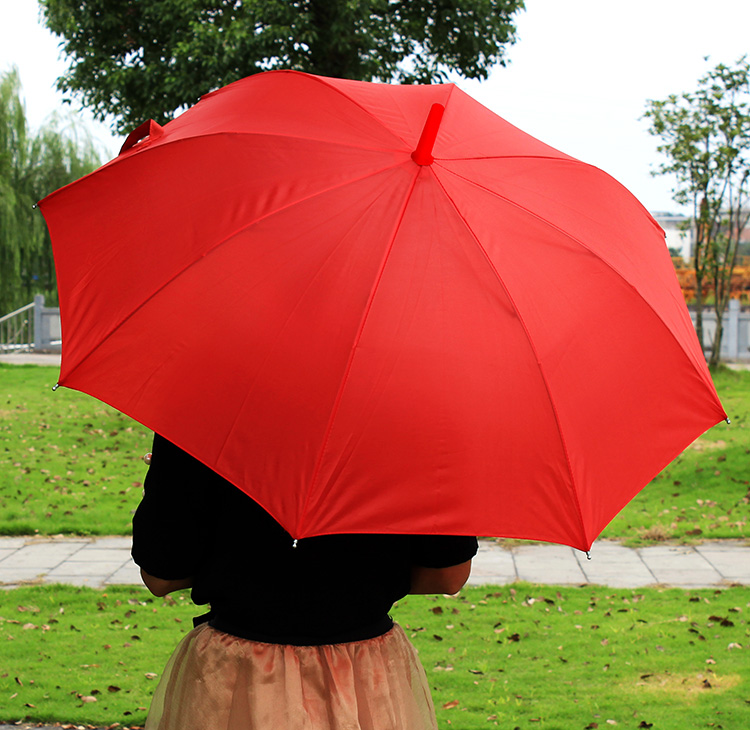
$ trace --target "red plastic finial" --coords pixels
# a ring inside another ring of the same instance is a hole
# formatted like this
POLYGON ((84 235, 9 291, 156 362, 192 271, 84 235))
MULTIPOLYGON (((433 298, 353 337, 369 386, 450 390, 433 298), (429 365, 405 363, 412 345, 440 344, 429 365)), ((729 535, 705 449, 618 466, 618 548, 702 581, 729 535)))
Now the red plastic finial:
POLYGON ((411 156, 415 163, 422 166, 431 164, 434 160, 432 153, 437 134, 445 109, 443 104, 434 103, 431 108, 426 121, 416 148, 413 152, 411 156))

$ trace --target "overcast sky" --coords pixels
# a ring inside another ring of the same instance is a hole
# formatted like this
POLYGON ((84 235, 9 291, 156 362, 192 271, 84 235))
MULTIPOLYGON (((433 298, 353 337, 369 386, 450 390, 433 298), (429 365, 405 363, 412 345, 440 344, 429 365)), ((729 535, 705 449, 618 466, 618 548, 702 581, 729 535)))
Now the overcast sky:
MULTIPOLYGON (((694 89, 697 79, 718 62, 731 64, 750 50, 750 0, 558 0, 526 0, 527 10, 518 16, 518 43, 509 49, 510 66, 497 69, 486 82, 459 81, 459 85, 507 120, 562 151, 602 168, 623 183, 652 211, 679 210, 671 200, 671 181, 649 175, 657 161, 656 140, 647 133, 647 123, 641 119, 647 100, 694 89)), ((56 39, 40 25, 37 0, 0 0, 0 72, 15 64, 20 71, 29 122, 36 129, 47 115, 63 108, 62 95, 54 89, 55 79, 65 67, 56 39)), ((87 122, 107 157, 116 155, 121 140, 110 135, 105 126, 87 122)))

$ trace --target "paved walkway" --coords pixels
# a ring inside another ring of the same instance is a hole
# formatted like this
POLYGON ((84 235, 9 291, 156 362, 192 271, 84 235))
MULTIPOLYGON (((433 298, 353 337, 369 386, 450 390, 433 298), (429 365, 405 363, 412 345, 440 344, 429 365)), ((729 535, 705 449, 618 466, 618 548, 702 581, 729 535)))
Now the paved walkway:
MULTIPOLYGON (((601 541, 595 544, 589 561, 586 554, 569 547, 545 544, 526 544, 504 547, 492 541, 482 541, 474 562, 469 584, 505 585, 519 580, 545 584, 577 585, 598 584, 624 588, 658 585, 694 588, 750 584, 750 541, 722 541, 693 546, 655 546, 635 549, 627 548, 615 542, 601 541)), ((60 583, 98 587, 113 585, 137 585, 141 583, 138 569, 130 559, 130 537, 68 538, 0 537, 0 587, 47 583, 60 583)))

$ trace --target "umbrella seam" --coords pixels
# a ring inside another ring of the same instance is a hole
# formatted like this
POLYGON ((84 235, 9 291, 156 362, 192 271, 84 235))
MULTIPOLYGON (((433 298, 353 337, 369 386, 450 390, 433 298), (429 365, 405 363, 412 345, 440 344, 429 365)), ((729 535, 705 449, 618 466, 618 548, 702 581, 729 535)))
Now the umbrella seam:
MULTIPOLYGON (((300 304, 298 302, 293 311, 289 315, 287 319, 284 324, 279 331, 278 336, 280 336, 281 332, 284 328, 291 317, 293 313, 300 304)), ((227 430, 231 431, 234 425, 239 417, 241 406, 237 410, 237 415, 236 415, 231 427, 227 430)), ((226 437, 218 453, 219 457, 221 456, 227 443, 227 439, 226 437)), ((312 279, 304 290, 306 292, 312 284, 312 279)), ((249 391, 256 381, 252 381, 254 382, 248 387, 248 391, 249 391)), ((388 169, 393 169, 401 165, 398 165, 393 168, 385 168, 388 169)), ((246 392, 245 399, 248 397, 246 392)), ((382 170, 378 172, 385 172, 382 170)), ((362 177, 357 180, 363 179, 362 177)), ((329 254, 333 256, 333 253, 329 254)), ((338 245, 340 245, 340 241, 338 245)), ((243 401, 244 404, 244 398, 243 401)))
POLYGON ((434 175, 436 181, 470 234, 475 244, 482 254, 504 291, 513 309, 521 324, 527 340, 538 366, 539 370, 553 413, 570 480, 570 490, 579 520, 581 533, 586 543, 588 539, 579 497, 575 489, 575 479, 566 440, 562 432, 561 424, 558 411, 541 361, 525 321, 519 309, 516 305, 511 293, 497 268, 492 261, 467 220, 440 180, 438 175, 434 175))
POLYGON ((302 518, 305 514, 321 470, 323 460, 330 438, 333 427, 353 364, 357 348, 360 341, 372 307, 374 299, 380 284, 408 205, 413 193, 421 168, 418 169, 406 194, 398 217, 395 223, 388 247, 373 284, 352 346, 346 368, 342 377, 333 407, 326 426, 325 433, 310 481, 310 486, 299 514, 298 531, 302 533, 302 518))
MULTIPOLYGON (((324 86, 333 92, 343 97, 365 113, 370 118, 375 120, 379 126, 404 145, 411 151, 411 144, 391 129, 378 117, 370 110, 359 102, 351 98, 342 90, 328 82, 327 78, 292 70, 280 69, 266 72, 268 74, 291 74, 307 78, 324 86)), ((106 167, 112 167, 136 156, 141 152, 152 147, 148 143, 136 145, 124 153, 120 153, 104 165, 88 174, 84 178, 95 174, 100 170, 106 167)), ((221 131, 170 140, 162 140, 157 147, 167 147, 185 141, 205 137, 232 134, 252 134, 248 132, 227 132, 221 131)), ((205 98, 224 92, 227 86, 214 91, 208 92, 202 96, 194 108, 205 98)), ((49 199, 80 180, 68 184, 52 192, 42 200, 49 199)), ((453 83, 443 85, 448 87, 448 95, 445 101, 446 107, 456 87, 453 83)), ((315 138, 301 137, 292 137, 288 135, 277 135, 269 134, 269 136, 284 136, 294 139, 316 140, 315 138)), ((366 149, 381 150, 381 147, 358 147, 354 145, 341 145, 352 147, 356 149, 366 149)))
MULTIPOLYGON (((458 173, 443 166, 445 172, 452 175, 465 182, 486 192, 496 198, 500 199, 514 207, 535 218, 539 221, 559 232, 569 240, 575 243, 595 257, 608 267, 622 281, 639 296, 656 318, 667 331, 679 348, 693 365, 702 382, 711 390, 714 385, 710 386, 692 354, 685 349, 672 330, 654 308, 652 304, 644 297, 636 286, 616 267, 609 261, 594 251, 581 240, 530 209, 458 173)), ((573 162, 587 167, 598 172, 603 175, 608 175, 603 170, 587 163, 581 162, 572 158, 573 162)), ((656 226, 659 226, 649 213, 643 209, 656 226)), ((559 158, 546 158, 554 161, 559 158)), ((565 163, 572 160, 560 160, 565 163)))
MULTIPOLYGON (((280 138, 324 143, 328 145, 336 145, 346 149, 366 150, 376 152, 407 154, 408 150, 394 148, 374 147, 332 141, 319 138, 269 132, 232 132, 222 130, 213 132, 198 134, 160 141, 158 145, 152 146, 147 144, 132 148, 132 153, 119 154, 95 170, 72 182, 50 193, 36 203, 42 211, 46 201, 53 199, 68 188, 79 183, 89 177, 100 174, 105 170, 118 167, 123 164, 138 157, 143 152, 169 148, 177 145, 190 143, 195 140, 201 140, 216 137, 265 137, 280 138)), ((408 148, 408 144, 404 141, 404 145, 408 148)))
MULTIPOLYGON (((279 69, 268 73, 292 74, 310 78, 342 96, 347 100, 359 108, 388 132, 409 147, 410 143, 405 140, 398 134, 391 129, 377 116, 369 109, 358 101, 349 96, 342 90, 330 83, 326 77, 317 76, 298 71, 279 69)), ((446 108, 455 88, 455 84, 450 84, 441 85, 448 87, 448 95, 445 101, 446 108)))
MULTIPOLYGON (((142 302, 113 326, 109 332, 99 340, 98 344, 83 357, 78 362, 66 375, 66 379, 92 355, 100 345, 107 341, 113 335, 149 301, 170 284, 181 276, 187 271, 228 242, 249 228, 270 217, 290 208, 329 192, 333 191, 350 184, 355 183, 397 168, 404 164, 404 160, 379 169, 366 175, 355 178, 351 178, 338 184, 297 199, 289 204, 277 208, 256 218, 252 221, 237 229, 185 266, 157 288, 142 302)), ((61 379, 60 385, 66 385, 61 379)))
MULTIPOLYGON (((562 153, 560 156, 546 155, 535 155, 529 154, 515 155, 511 154, 505 155, 485 155, 474 157, 441 157, 435 156, 435 162, 446 161, 475 161, 498 160, 528 159, 531 160, 546 160, 581 164, 598 170, 599 168, 562 153)), ((452 171, 445 170, 459 177, 463 177, 452 171)))

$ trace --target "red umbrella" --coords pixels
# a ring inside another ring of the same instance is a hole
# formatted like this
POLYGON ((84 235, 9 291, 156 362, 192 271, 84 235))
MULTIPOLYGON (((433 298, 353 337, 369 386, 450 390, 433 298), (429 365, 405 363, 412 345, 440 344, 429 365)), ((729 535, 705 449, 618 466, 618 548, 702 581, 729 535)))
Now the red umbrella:
POLYGON ((57 265, 63 336, 60 384, 92 394, 165 436, 219 472, 259 502, 295 537, 347 532, 473 534, 541 539, 586 549, 609 521, 639 490, 703 431, 725 418, 676 280, 661 229, 631 194, 605 173, 557 151, 515 128, 452 85, 402 86, 337 80, 290 72, 257 74, 206 96, 196 106, 162 128, 152 122, 132 134, 117 159, 39 203, 50 228, 57 265))

